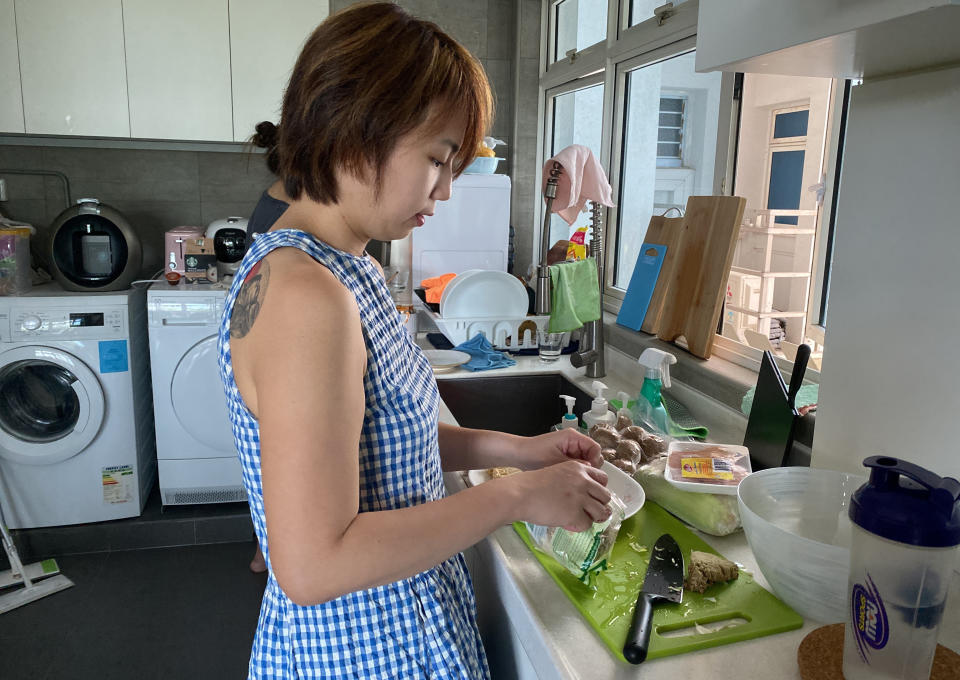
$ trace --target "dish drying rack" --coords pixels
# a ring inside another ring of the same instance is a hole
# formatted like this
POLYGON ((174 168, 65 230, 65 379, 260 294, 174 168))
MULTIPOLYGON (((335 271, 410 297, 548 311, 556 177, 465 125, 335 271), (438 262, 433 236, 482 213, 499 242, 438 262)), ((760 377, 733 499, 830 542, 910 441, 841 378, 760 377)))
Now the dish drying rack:
POLYGON ((515 351, 523 349, 534 349, 538 348, 537 331, 547 330, 550 317, 546 315, 504 319, 498 318, 444 318, 435 312, 426 310, 431 319, 447 339, 456 346, 472 338, 478 333, 482 333, 495 349, 503 351, 515 351))

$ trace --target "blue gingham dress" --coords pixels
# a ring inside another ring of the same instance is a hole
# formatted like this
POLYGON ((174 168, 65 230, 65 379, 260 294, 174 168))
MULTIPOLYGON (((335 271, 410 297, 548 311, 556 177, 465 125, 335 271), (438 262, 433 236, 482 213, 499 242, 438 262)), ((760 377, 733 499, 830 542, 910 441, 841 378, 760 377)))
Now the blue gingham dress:
POLYGON ((300 230, 269 231, 257 237, 243 260, 228 295, 219 335, 219 365, 256 535, 267 561, 269 575, 250 659, 249 678, 403 678, 489 678, 489 672, 477 626, 473 588, 461 554, 419 574, 384 586, 350 593, 320 605, 304 607, 294 604, 279 587, 270 562, 263 502, 258 423, 243 402, 233 378, 229 329, 232 309, 242 283, 254 264, 277 247, 297 247, 328 268, 358 301, 368 361, 364 377, 365 413, 359 438, 360 512, 398 509, 439 499, 445 495, 438 446, 439 395, 429 363, 407 334, 380 273, 370 257, 360 257, 339 251, 300 230))

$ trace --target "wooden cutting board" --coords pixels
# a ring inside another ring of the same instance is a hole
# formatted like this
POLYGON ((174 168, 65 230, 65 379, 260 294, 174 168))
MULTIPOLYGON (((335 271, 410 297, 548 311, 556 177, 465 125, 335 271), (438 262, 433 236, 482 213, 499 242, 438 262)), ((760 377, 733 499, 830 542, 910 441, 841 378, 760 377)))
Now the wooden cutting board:
POLYGON ((669 282, 672 278, 674 265, 676 259, 678 239, 683 225, 683 218, 667 218, 660 216, 652 216, 643 243, 666 246, 666 250, 658 278, 640 330, 644 332, 653 334, 657 333, 669 282))
POLYGON ((688 349, 692 354, 704 358, 710 357, 723 301, 726 283, 746 202, 743 197, 711 196, 693 196, 688 199, 687 207, 678 238, 671 279, 667 282, 666 297, 657 330, 658 338, 671 342, 681 336, 685 337, 688 349))

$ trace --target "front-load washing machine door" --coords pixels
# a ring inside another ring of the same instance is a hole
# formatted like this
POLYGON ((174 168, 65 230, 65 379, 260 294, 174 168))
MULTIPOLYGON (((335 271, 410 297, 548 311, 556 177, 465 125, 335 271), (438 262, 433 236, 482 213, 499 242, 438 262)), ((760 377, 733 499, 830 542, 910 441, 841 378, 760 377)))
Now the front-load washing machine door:
POLYGON ((0 457, 22 464, 43 465, 59 463, 83 451, 97 435, 105 417, 103 390, 96 375, 77 357, 56 348, 37 346, 24 346, 0 353, 0 457))
MULTIPOLYGON (((172 379, 170 396, 173 409, 177 419, 185 431, 197 441, 212 450, 211 454, 232 458, 236 456, 233 434, 221 380, 219 374, 217 336, 211 335, 198 342, 185 352, 175 368, 172 379)), ((185 448, 181 455, 186 458, 196 457, 196 450, 185 448)), ((169 457, 176 457, 175 453, 169 457)))

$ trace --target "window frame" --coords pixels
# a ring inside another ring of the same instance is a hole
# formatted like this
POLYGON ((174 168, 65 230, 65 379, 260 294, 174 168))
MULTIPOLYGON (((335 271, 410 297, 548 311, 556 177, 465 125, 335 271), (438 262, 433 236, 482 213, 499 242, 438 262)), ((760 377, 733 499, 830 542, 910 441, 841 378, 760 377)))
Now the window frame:
MULTIPOLYGON (((684 0, 662 21, 655 16, 629 27, 630 0, 608 0, 606 39, 555 61, 550 61, 556 49, 555 7, 563 0, 542 0, 541 9, 541 39, 538 103, 539 122, 537 144, 536 201, 532 264, 538 265, 540 239, 544 225, 545 207, 539 189, 542 184, 542 165, 552 144, 553 97, 600 83, 604 86, 601 120, 601 145, 599 161, 608 174, 615 202, 619 198, 622 178, 625 129, 625 87, 629 71, 694 50, 696 45, 699 0, 684 0)), ((719 195, 732 195, 739 112, 738 73, 722 72, 721 81, 716 154, 714 164, 713 193, 719 195)), ((837 95, 829 108, 825 192, 820 211, 813 277, 817 281, 810 294, 809 310, 821 308, 830 216, 833 211, 838 141, 843 98, 837 95)), ((605 266, 602 302, 604 311, 618 313, 626 291, 615 287, 616 247, 618 240, 618 207, 604 209, 605 266)), ((755 371, 759 370, 762 352, 726 338, 717 333, 713 354, 755 371)), ((817 382, 820 374, 810 366, 806 377, 817 382)), ((789 371, 791 362, 777 356, 777 364, 789 371)))

